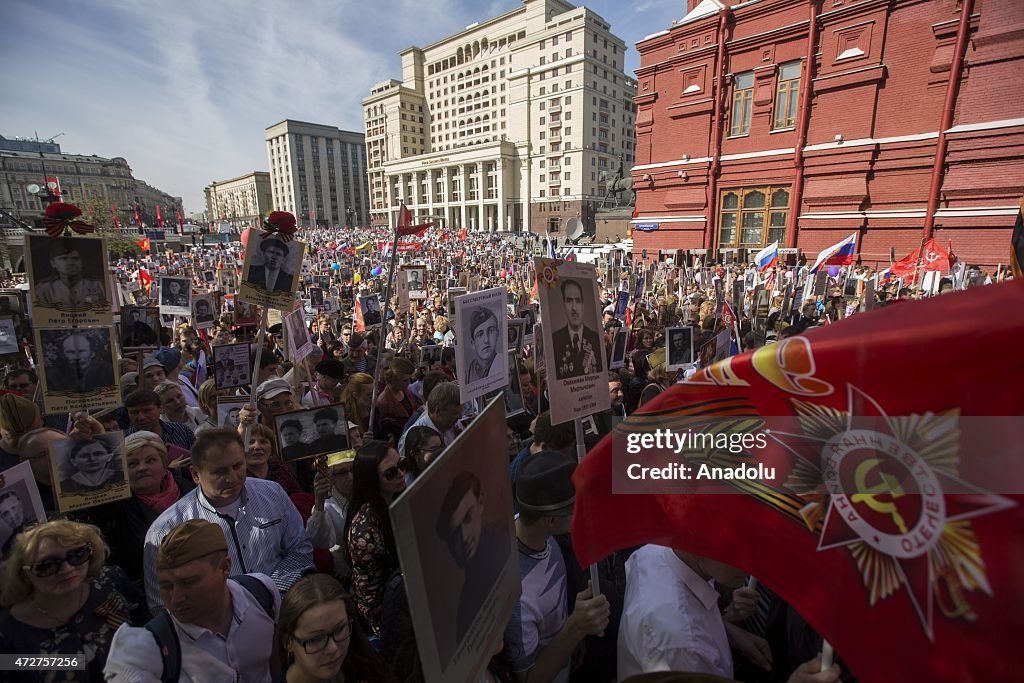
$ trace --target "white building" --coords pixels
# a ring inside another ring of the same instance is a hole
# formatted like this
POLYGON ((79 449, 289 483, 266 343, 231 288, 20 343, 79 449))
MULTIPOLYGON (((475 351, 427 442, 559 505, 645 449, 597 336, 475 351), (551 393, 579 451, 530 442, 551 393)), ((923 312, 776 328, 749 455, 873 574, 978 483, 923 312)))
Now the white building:
POLYGON ((269 172, 254 171, 248 174, 227 180, 213 182, 205 188, 207 215, 211 216, 211 220, 226 222, 239 232, 246 227, 260 228, 265 213, 271 210, 272 204, 269 172))
POLYGON ((266 135, 273 209, 294 213, 300 226, 365 225, 369 222, 365 136, 361 133, 340 130, 336 127, 290 120, 285 120, 266 129, 266 135))
POLYGON ((593 211, 606 194, 601 172, 614 174, 622 163, 626 177, 633 164, 636 81, 624 75, 625 43, 610 32, 609 24, 591 10, 558 0, 523 0, 520 7, 422 48, 412 47, 402 52, 402 81, 392 79, 375 86, 364 101, 371 221, 375 225, 394 225, 400 200, 404 200, 419 221, 434 220, 451 229, 559 232, 569 218, 580 217, 588 227, 593 226, 593 211))

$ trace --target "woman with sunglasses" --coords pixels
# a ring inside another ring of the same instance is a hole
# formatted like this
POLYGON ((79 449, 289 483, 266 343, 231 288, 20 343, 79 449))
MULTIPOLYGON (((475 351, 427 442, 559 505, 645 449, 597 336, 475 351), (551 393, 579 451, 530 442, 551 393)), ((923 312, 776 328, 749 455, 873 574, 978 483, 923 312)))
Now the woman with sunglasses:
POLYGON ((146 608, 120 568, 103 565, 109 551, 96 527, 65 520, 56 520, 28 528, 17 537, 11 556, 4 566, 3 588, 0 597, 0 652, 58 656, 77 656, 85 659, 86 669, 72 672, 4 671, 4 680, 13 682, 66 681, 99 682, 104 680, 102 672, 114 633, 121 624, 127 622, 140 627, 149 618, 146 608))
POLYGON ((306 683, 336 681, 364 681, 385 682, 392 679, 383 660, 364 635, 350 596, 335 578, 325 574, 314 574, 303 578, 284 596, 275 636, 276 658, 286 666, 279 683, 306 683))
POLYGON ((388 511, 391 501, 405 489, 405 461, 400 459, 398 451, 386 442, 370 441, 357 452, 353 467, 353 496, 349 510, 355 512, 347 517, 344 536, 352 575, 352 587, 359 614, 365 620, 374 634, 379 634, 381 608, 385 583, 394 570, 398 568, 397 552, 388 511))

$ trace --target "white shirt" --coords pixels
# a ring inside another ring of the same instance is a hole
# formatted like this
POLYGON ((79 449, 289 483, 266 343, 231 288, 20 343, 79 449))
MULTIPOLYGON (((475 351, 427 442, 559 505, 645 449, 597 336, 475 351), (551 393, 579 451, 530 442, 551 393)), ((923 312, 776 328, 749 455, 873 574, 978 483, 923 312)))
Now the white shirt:
POLYGON ((344 532, 349 506, 349 501, 332 487, 331 494, 324 502, 324 510, 320 511, 314 506, 306 523, 306 531, 315 547, 322 548, 329 548, 334 561, 334 573, 340 575, 347 566, 345 559, 345 549, 340 545, 339 540, 344 538, 344 532))
MULTIPOLYGON (((226 637, 192 624, 183 624, 172 618, 180 642, 182 666, 179 681, 202 683, 234 683, 238 681, 268 683, 271 679, 269 667, 275 624, 250 591, 233 580, 226 583, 231 594, 233 617, 226 637)), ((126 623, 121 625, 114 635, 104 670, 105 681, 120 683, 160 683, 163 667, 161 654, 154 636, 145 627, 132 627, 126 623)), ((254 574, 270 591, 274 599, 274 613, 279 615, 281 604, 280 594, 268 575, 254 574)))
POLYGON ((617 645, 619 681, 646 672, 672 671, 714 674, 729 679, 733 678, 732 658, 725 628, 717 603, 719 595, 710 581, 706 581, 678 558, 671 548, 648 544, 635 552, 626 563, 626 589, 617 645))

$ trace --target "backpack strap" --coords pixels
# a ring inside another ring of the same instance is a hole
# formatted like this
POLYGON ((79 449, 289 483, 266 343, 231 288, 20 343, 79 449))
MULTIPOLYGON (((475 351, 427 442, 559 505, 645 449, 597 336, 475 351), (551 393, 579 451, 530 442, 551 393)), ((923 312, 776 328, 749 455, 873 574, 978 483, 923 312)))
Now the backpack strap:
POLYGON ((276 617, 273 596, 268 588, 261 580, 254 576, 246 574, 229 576, 229 579, 234 581, 247 590, 257 601, 271 620, 276 622, 276 617))
POLYGON ((145 624, 145 628, 152 633, 160 651, 163 664, 161 678, 162 683, 175 683, 179 680, 181 668, 181 655, 180 644, 173 621, 167 612, 162 611, 145 624))

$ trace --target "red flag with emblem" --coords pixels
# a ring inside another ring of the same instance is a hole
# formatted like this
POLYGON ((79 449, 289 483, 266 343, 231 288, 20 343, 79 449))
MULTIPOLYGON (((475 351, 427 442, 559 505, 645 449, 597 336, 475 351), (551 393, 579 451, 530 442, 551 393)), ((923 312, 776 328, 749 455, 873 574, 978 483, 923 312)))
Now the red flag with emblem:
POLYGON ((150 240, 147 236, 137 241, 137 246, 144 251, 149 251, 151 247, 150 240))
POLYGON ((138 272, 139 279, 140 283, 143 287, 148 287, 152 282, 154 278, 144 269, 140 268, 138 272))
POLYGON ((980 682, 1017 680, 1024 665, 1018 634, 1024 631, 1024 507, 1020 415, 1024 415, 1024 395, 1016 378, 1024 377, 1024 317, 1006 312, 1024 310, 1024 284, 1012 282, 880 309, 716 363, 666 391, 630 417, 585 458, 575 473, 576 494, 572 541, 583 567, 616 550, 648 542, 675 547, 746 570, 796 609, 832 646, 861 683, 900 681, 980 682), (762 448, 727 449, 640 447, 642 437, 654 438, 657 429, 704 431, 724 416, 754 431, 773 424, 762 448), (672 462, 689 466, 691 479, 700 479, 703 466, 745 466, 744 477, 714 482, 659 478, 630 479, 641 472, 631 466, 659 468, 672 462), (707 493, 712 484, 732 495, 707 493), (969 353, 965 353, 965 330, 970 330, 969 353))
POLYGON ((929 239, 924 245, 923 249, 916 249, 905 257, 895 262, 891 267, 891 271, 894 276, 904 278, 911 282, 916 282, 918 262, 927 271, 949 271, 952 264, 951 254, 947 252, 933 239, 929 239))

